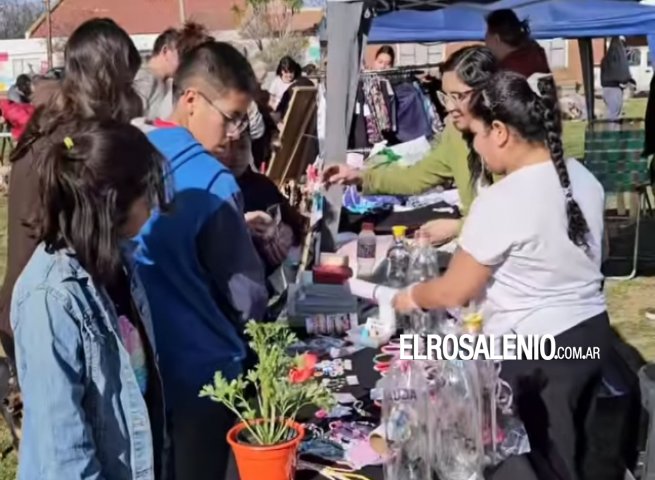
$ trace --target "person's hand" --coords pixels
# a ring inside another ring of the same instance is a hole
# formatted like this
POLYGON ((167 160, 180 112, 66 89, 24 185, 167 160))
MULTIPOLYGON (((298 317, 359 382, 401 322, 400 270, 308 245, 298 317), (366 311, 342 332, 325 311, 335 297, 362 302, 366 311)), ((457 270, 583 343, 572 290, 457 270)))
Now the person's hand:
POLYGON ((392 301, 393 308, 400 313, 406 314, 419 309, 418 307, 412 298, 411 291, 412 286, 408 288, 403 290, 396 294, 392 301))
POLYGON ((333 165, 324 170, 323 175, 323 181, 329 185, 335 184, 346 185, 360 185, 362 182, 362 175, 361 171, 344 164, 333 165))
POLYGON ((457 219, 435 219, 437 220, 430 221, 424 224, 420 229, 421 233, 428 237, 432 245, 441 245, 446 243, 455 238, 459 233, 461 221, 457 219))
POLYGON ((265 212, 261 211, 245 212, 245 221, 252 234, 259 237, 264 237, 272 235, 275 226, 272 217, 265 212))

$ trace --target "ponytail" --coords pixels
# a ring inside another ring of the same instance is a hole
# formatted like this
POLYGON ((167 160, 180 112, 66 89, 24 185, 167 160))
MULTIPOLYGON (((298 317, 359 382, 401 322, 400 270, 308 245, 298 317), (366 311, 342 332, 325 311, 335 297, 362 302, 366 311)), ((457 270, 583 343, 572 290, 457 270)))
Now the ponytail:
POLYGON ((555 167, 566 201, 566 209, 568 225, 568 236, 575 245, 588 249, 587 235, 589 234, 589 228, 582 211, 574 198, 564 155, 561 137, 562 129, 561 111, 558 100, 556 87, 552 77, 546 77, 538 80, 539 101, 541 105, 544 128, 546 132, 546 142, 550 151, 551 159, 555 167))
POLYGON ((40 196, 37 211, 31 224, 37 240, 44 243, 49 254, 62 249, 70 249, 84 269, 98 282, 105 285, 112 283, 120 272, 123 262, 120 246, 122 229, 127 223, 132 205, 145 196, 153 206, 165 199, 163 173, 164 160, 140 131, 132 126, 111 121, 101 122, 88 121, 83 124, 65 125, 48 138, 51 143, 37 169, 40 196))

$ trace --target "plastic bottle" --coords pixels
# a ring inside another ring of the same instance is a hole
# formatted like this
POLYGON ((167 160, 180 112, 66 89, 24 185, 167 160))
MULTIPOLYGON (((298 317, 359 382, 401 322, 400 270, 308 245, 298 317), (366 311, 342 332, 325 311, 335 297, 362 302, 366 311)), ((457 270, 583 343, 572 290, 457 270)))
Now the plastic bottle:
MULTIPOLYGON (((424 282, 428 281, 439 276, 439 265, 436 251, 432 248, 428 237, 417 231, 415 238, 416 242, 416 246, 411 255, 407 279, 409 284, 424 282)), ((405 333, 411 333, 421 335, 439 333, 443 333, 443 320, 444 316, 442 311, 415 311, 410 314, 408 320, 408 325, 405 329, 405 333)))
POLYGON ((407 286, 407 278, 411 255, 405 239, 407 227, 403 226, 394 226, 392 230, 394 238, 394 243, 387 253, 387 283, 390 287, 397 288, 401 288, 407 286))
POLYGON ((377 240, 374 231, 374 225, 371 223, 364 223, 361 231, 358 237, 357 244, 357 277, 369 277, 374 273, 376 258, 376 250, 377 240))

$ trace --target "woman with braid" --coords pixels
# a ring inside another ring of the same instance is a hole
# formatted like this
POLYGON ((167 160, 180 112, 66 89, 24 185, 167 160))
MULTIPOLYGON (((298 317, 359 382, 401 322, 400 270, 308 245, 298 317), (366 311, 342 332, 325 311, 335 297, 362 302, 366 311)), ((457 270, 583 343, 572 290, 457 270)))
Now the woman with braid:
MULTIPOLYGON (((456 252, 445 275, 428 282, 414 285, 398 294, 394 301, 396 309, 403 312, 419 309, 439 309, 462 306, 474 301, 480 301, 484 334, 554 335, 557 347, 597 347, 600 356, 584 360, 525 360, 503 361, 501 375, 512 387, 519 414, 528 429, 532 451, 527 457, 539 478, 579 479, 582 440, 584 435, 580 420, 585 418, 592 397, 600 382, 601 360, 607 352, 610 332, 605 299, 601 289, 602 274, 600 270, 603 229, 604 192, 600 184, 584 166, 575 160, 564 158, 561 139, 561 121, 552 77, 544 78, 533 89, 525 78, 515 73, 499 72, 492 77, 484 88, 473 94, 470 104, 473 145, 490 171, 505 176, 478 194, 464 223, 456 252)), ((507 478, 526 478, 521 475, 508 474, 507 478)))

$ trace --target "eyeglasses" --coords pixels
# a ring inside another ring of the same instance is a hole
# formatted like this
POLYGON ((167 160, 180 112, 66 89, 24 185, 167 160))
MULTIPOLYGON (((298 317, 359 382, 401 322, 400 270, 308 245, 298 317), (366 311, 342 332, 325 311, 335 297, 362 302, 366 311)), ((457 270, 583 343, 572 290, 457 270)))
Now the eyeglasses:
POLYGON ((248 120, 248 116, 245 114, 229 115, 216 105, 213 102, 209 97, 200 91, 196 93, 207 102, 210 107, 221 115, 226 124, 227 135, 232 136, 239 135, 246 127, 248 120))
POLYGON ((462 91, 464 92, 458 92, 446 93, 442 91, 438 91, 437 94, 440 103, 445 107, 447 107, 449 102, 457 105, 461 104, 467 97, 469 97, 473 90, 462 91))

